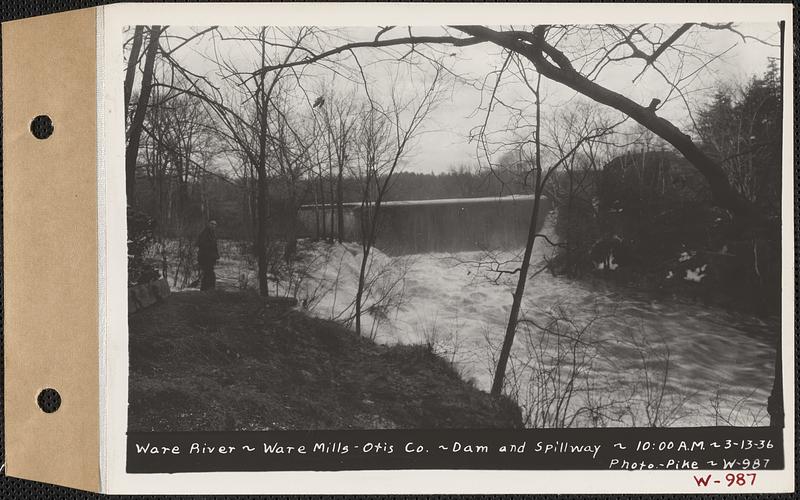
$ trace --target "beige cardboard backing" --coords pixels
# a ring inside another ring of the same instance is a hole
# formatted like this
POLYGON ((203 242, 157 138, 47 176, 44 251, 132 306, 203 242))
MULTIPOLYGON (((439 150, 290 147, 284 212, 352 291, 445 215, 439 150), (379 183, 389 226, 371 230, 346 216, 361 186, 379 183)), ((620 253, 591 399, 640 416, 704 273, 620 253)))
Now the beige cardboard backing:
POLYGON ((98 262, 96 118, 96 10, 88 9, 3 24, 4 253, 5 415, 6 471, 7 475, 94 491, 99 489, 99 455, 98 262), (63 403, 57 412, 45 415, 37 405, 37 394, 46 387, 58 389, 63 403), (31 119, 43 113, 51 116, 56 132, 46 140, 36 139, 30 132, 31 119))

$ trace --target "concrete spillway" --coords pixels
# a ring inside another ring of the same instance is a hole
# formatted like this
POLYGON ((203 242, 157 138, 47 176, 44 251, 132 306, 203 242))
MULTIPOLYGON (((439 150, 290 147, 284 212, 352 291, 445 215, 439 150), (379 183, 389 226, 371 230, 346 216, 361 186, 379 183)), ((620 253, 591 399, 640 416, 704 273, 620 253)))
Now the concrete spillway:
MULTIPOLYGON (((382 203, 379 212, 376 247, 389 254, 408 254, 434 252, 447 252, 471 250, 516 248, 524 245, 534 202, 534 195, 520 195, 499 197, 392 201, 382 203)), ((319 237, 338 232, 337 218, 334 207, 330 205, 305 205, 299 210, 299 220, 304 236, 319 237)), ((343 206, 344 238, 348 241, 360 241, 363 224, 368 224, 374 213, 374 206, 346 202, 343 206)), ((540 228, 546 214, 551 209, 549 200, 543 197, 536 226, 540 228)))

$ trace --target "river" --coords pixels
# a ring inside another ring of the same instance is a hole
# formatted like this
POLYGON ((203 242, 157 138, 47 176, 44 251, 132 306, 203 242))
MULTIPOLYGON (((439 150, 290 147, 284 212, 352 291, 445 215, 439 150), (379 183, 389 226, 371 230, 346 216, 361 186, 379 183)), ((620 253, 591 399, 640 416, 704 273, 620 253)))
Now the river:
MULTIPOLYGON (((508 370, 506 390, 519 401, 528 425, 537 427, 568 426, 642 426, 767 425, 766 405, 774 375, 775 343, 781 329, 777 319, 765 321, 724 309, 651 296, 622 287, 571 280, 545 272, 534 274, 553 250, 543 239, 538 239, 533 252, 531 270, 520 314, 525 320, 518 329, 508 370)), ((376 250, 372 263, 373 291, 365 306, 364 333, 382 343, 423 343, 453 363, 463 377, 486 391, 491 385, 495 360, 504 336, 517 275, 493 272, 486 267, 487 253, 468 252, 389 257, 376 250)), ((351 313, 360 262, 360 248, 357 244, 329 245, 317 242, 305 255, 309 264, 301 285, 284 293, 296 295, 314 315, 341 320, 351 313)), ((223 260, 219 272, 221 279, 233 282, 242 270, 241 264, 223 260)), ((506 270, 514 270, 520 261, 515 254, 505 253, 492 256, 506 270)), ((552 231, 548 220, 542 232, 552 231)))

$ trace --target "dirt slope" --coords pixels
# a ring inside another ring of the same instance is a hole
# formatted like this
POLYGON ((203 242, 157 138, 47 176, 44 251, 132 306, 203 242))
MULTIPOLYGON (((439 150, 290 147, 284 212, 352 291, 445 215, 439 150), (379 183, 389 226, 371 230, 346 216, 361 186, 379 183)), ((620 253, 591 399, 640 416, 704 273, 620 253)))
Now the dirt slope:
POLYGON ((498 401, 459 378, 450 365, 423 346, 381 346, 360 337, 336 323, 312 318, 289 307, 286 303, 266 301, 253 293, 221 292, 175 292, 165 302, 130 316, 130 386, 129 431, 414 428, 509 428, 521 426, 519 409, 506 398, 498 401))

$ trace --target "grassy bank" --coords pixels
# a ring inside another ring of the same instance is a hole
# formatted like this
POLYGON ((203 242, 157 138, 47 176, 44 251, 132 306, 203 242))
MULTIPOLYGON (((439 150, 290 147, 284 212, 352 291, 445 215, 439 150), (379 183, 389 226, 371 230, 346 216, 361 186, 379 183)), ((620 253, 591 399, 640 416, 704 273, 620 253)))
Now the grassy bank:
POLYGON ((130 358, 129 431, 417 428, 508 428, 521 426, 519 407, 505 399, 496 400, 462 380, 450 365, 423 346, 380 346, 335 323, 312 318, 290 308, 286 302, 267 301, 249 292, 176 292, 165 302, 130 316, 130 358))

